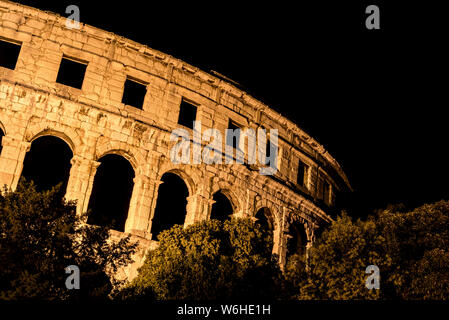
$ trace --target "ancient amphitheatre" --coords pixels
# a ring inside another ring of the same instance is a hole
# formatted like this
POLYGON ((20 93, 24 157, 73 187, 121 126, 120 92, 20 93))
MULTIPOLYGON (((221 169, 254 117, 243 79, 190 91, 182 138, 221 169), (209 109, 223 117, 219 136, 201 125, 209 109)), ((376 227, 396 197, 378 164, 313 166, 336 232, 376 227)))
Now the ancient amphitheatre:
POLYGON ((141 245, 134 264, 126 270, 127 278, 133 278, 147 251, 157 245, 156 234, 174 224, 189 224, 210 218, 251 217, 272 230, 274 238, 273 252, 279 255, 281 265, 285 262, 286 256, 313 243, 316 230, 330 221, 339 193, 352 189, 338 162, 316 141, 291 121, 247 93, 223 76, 203 71, 176 58, 106 31, 84 24, 78 29, 67 29, 65 17, 7 1, 0 0, 0 54, 9 53, 0 66, 0 131, 2 144, 0 158, 0 184, 15 188, 21 176, 33 177, 45 168, 45 163, 53 161, 64 162, 65 171, 59 177, 65 184, 67 199, 76 200, 79 214, 90 209, 97 215, 90 221, 99 224, 115 221, 114 237, 130 234, 141 245), (227 128, 278 129, 278 171, 272 176, 260 174, 258 165, 242 164, 174 164, 170 159, 170 150, 176 142, 170 140, 171 131, 181 128, 192 132, 192 120, 201 121, 203 131, 214 127, 223 133, 227 128), (113 195, 102 193, 102 187, 116 183, 113 195), (110 212, 111 202, 116 211, 110 212))

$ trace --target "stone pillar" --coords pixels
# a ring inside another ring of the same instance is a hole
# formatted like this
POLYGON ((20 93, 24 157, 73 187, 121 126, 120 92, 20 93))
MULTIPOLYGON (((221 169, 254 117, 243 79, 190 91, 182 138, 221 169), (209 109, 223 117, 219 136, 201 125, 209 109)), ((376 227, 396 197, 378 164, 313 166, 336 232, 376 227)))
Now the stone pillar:
POLYGON ((147 232, 146 234, 148 239, 152 239, 151 228, 152 228, 152 220, 153 222, 156 207, 158 195, 158 192, 159 186, 164 182, 160 180, 151 181, 150 179, 148 194, 150 195, 150 208, 149 215, 150 219, 148 220, 147 229, 146 227, 147 232))
POLYGON ((244 208, 240 207, 240 208, 235 211, 237 212, 234 212, 231 216, 231 217, 238 218, 243 218, 247 217, 245 213, 244 208))
POLYGON ((206 219, 210 219, 209 220, 211 219, 212 208, 214 203, 215 205, 216 201, 211 198, 210 197, 208 204, 206 212, 206 219))
MULTIPOLYGON (((249 190, 247 190, 244 197, 240 203, 240 207, 234 210, 233 214, 229 217, 236 218, 248 218, 253 217, 256 213, 257 212, 252 212, 255 208, 254 209, 255 202, 255 198, 257 194, 256 192, 249 190)), ((229 198, 232 203, 232 198, 229 197, 229 198)))
POLYGON ((305 255, 306 253, 306 262, 307 264, 306 266, 308 269, 309 265, 309 260, 310 250, 313 245, 315 241, 315 226, 311 223, 306 221, 305 228, 307 236, 307 241, 305 255))
POLYGON ((79 214, 83 213, 87 211, 90 197, 97 168, 101 163, 93 160, 87 159, 75 154, 71 160, 71 165, 70 175, 67 187, 66 196, 65 196, 67 200, 77 200, 77 213, 79 214))
POLYGON ((26 154, 30 149, 31 143, 26 141, 22 141, 6 135, 2 139, 2 149, 0 157, 0 184, 2 188, 5 184, 13 190, 17 189, 16 188, 22 172, 24 159, 26 154))
POLYGON ((205 220, 208 218, 209 206, 211 206, 214 201, 209 199, 199 192, 196 194, 188 197, 187 200, 188 200, 187 207, 187 212, 184 226, 190 225, 196 222, 205 220))
POLYGON ((280 257, 281 253, 281 248, 282 234, 282 230, 278 223, 274 225, 273 234, 273 246, 272 253, 280 257))
MULTIPOLYGON (((281 225, 282 225, 282 221, 276 221, 275 216, 273 212, 271 212, 273 221, 273 228, 272 232, 273 238, 273 243, 272 254, 276 255, 280 257, 282 253, 281 243, 282 245, 282 237, 283 235, 281 225)), ((248 217, 255 223, 260 219, 256 218, 255 214, 248 217)), ((259 199, 255 198, 255 202, 259 199)))
POLYGON ((279 255, 279 263, 282 270, 285 267, 287 254, 287 245, 288 241, 291 237, 288 232, 289 228, 289 224, 287 220, 288 216, 292 213, 289 211, 285 208, 284 207, 281 216, 279 235, 279 240, 277 245, 277 249, 276 249, 279 255))
POLYGON ((148 239, 150 238, 148 227, 152 206, 152 197, 154 193, 154 185, 148 176, 142 175, 137 175, 134 179, 134 186, 131 197, 127 220, 125 226, 125 232, 127 232, 148 239))
MULTIPOLYGON (((247 192, 246 200, 244 206, 244 214, 248 217, 255 217, 256 213, 256 204, 261 198, 261 196, 256 192, 248 189, 247 192)), ((273 216, 273 221, 274 219, 274 214, 273 216)))

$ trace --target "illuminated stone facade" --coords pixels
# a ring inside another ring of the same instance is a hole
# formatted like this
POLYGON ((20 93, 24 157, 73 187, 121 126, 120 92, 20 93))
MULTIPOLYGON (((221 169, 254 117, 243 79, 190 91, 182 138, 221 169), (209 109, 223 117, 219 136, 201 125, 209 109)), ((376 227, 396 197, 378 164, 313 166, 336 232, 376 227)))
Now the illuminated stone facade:
MULTIPOLYGON (((151 234, 152 221, 162 175, 172 171, 183 179, 189 192, 185 225, 209 218, 212 204, 212 195, 220 190, 229 198, 233 208, 233 215, 254 217, 259 208, 267 208, 274 225, 274 252, 280 255, 281 265, 285 261, 289 224, 302 224, 307 236, 307 245, 313 243, 315 229, 331 220, 328 209, 334 205, 337 192, 350 190, 350 185, 340 166, 321 145, 292 122, 243 91, 231 82, 220 76, 205 72, 171 56, 111 33, 81 23, 80 29, 67 29, 65 17, 6 1, 0 1, 0 41, 21 45, 15 69, 0 67, 0 128, 4 133, 0 158, 0 183, 15 188, 21 175, 24 158, 32 142, 39 137, 49 135, 59 137, 69 145, 73 153, 66 197, 77 200, 79 213, 86 212, 99 159, 109 153, 121 155, 129 161, 135 172, 134 183, 125 230, 141 243, 135 264, 126 271, 128 277, 132 278, 143 261, 145 251, 157 245, 151 234), (278 129, 278 172, 273 176, 260 175, 257 166, 241 165, 173 164, 170 160, 170 150, 176 142, 170 141, 170 133, 179 126, 178 121, 180 105, 183 99, 197 106, 196 120, 201 121, 202 129, 215 128, 224 132, 231 120, 242 128, 278 129), (87 65, 81 89, 56 82, 62 57, 87 65), (121 103, 126 79, 131 79, 145 85, 146 93, 142 107, 138 108, 121 103), (301 162, 305 165, 304 185, 298 184, 298 166, 301 162)), ((113 232, 118 237, 123 233, 113 232)))

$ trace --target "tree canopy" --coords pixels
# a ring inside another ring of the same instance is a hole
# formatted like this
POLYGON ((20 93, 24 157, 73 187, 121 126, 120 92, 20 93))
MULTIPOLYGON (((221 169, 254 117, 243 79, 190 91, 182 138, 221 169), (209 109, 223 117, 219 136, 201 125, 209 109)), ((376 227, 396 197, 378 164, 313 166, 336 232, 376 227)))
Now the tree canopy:
POLYGON ((108 228, 87 225, 85 216, 76 215, 75 203, 65 201, 59 188, 37 193, 32 183, 21 183, 15 191, 5 189, 0 197, 0 299, 12 300, 25 299, 73 300, 114 298, 119 299, 172 300, 206 300, 251 299, 263 300, 284 299, 319 299, 340 300, 363 299, 430 299, 437 300, 449 298, 449 201, 441 201, 408 211, 398 206, 391 206, 364 220, 354 220, 345 214, 341 215, 324 230, 306 254, 295 254, 289 258, 283 272, 279 267, 277 257, 272 254, 273 239, 271 233, 248 218, 233 219, 223 222, 212 220, 198 222, 186 227, 177 225, 159 234, 157 248, 149 252, 136 278, 125 287, 113 277, 118 269, 130 263, 136 247, 128 237, 112 242, 108 228), (81 272, 81 290, 68 290, 65 285, 68 275, 64 270, 71 265, 77 265, 81 272), (367 290, 365 283, 368 276, 365 272, 368 265, 376 265, 380 271, 380 289, 367 290))
POLYGON ((437 300, 449 298, 449 277, 447 273, 449 265, 449 201, 442 201, 422 206, 409 212, 386 210, 381 211, 364 221, 354 221, 344 214, 336 219, 322 235, 308 253, 307 268, 304 257, 297 257, 290 260, 286 268, 286 275, 290 282, 294 284, 294 296, 298 299, 428 299, 437 300), (380 289, 368 290, 365 286, 365 281, 368 276, 365 272, 367 265, 377 265, 380 270, 380 289))
POLYGON ((272 253, 272 240, 270 234, 249 219, 233 219, 223 223, 217 220, 211 220, 197 223, 185 228, 181 225, 177 225, 161 233, 158 238, 159 244, 157 249, 150 251, 137 277, 127 289, 128 297, 134 298, 143 294, 157 299, 170 300, 177 300, 181 299, 194 300, 241 299, 272 299, 278 290, 281 277, 281 273, 276 260, 272 253))
POLYGON ((85 217, 76 214, 75 203, 65 201, 59 186, 49 191, 37 192, 33 184, 21 182, 15 191, 5 189, 0 197, 0 299, 9 300, 27 299, 54 300, 106 299, 113 289, 119 285, 119 281, 109 275, 113 274, 121 267, 129 263, 136 246, 126 237, 118 241, 109 241, 109 229, 101 227, 91 226, 84 223, 85 217), (80 270, 80 290, 68 290, 64 282, 69 275, 65 272, 65 268, 75 264, 80 270))

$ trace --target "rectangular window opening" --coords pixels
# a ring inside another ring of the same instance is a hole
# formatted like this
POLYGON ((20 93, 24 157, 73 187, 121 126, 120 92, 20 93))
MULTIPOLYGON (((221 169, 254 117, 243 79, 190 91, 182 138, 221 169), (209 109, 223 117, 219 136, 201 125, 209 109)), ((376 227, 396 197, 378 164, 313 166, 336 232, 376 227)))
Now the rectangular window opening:
POLYGON ((271 153, 271 149, 273 147, 271 147, 272 145, 270 140, 267 136, 266 143, 266 148, 265 153, 266 151, 266 157, 270 157, 271 153))
POLYGON ((21 43, 19 42, 15 42, 4 39, 0 39, 0 66, 6 68, 13 70, 15 69, 18 59, 21 48, 21 43))
POLYGON ((180 106, 180 108, 178 120, 178 124, 193 129, 193 123, 196 119, 197 111, 197 106, 194 105, 182 99, 180 106))
POLYGON ((266 145, 266 157, 269 158, 273 155, 273 157, 274 157, 276 153, 276 149, 277 147, 273 144, 267 134, 266 145))
POLYGON ((233 132, 228 131, 228 133, 226 137, 226 144, 236 149, 239 149, 240 133, 241 128, 234 122, 231 120, 229 120, 228 129, 229 130, 233 130, 233 132))
POLYGON ((303 187, 307 187, 308 170, 308 166, 300 160, 299 160, 298 164, 297 183, 299 185, 303 187))
POLYGON ((83 83, 87 66, 87 62, 86 62, 63 56, 58 73, 56 82, 62 84, 72 87, 80 89, 82 88, 83 83))
POLYGON ((127 77, 126 82, 125 80, 124 90, 122 98, 122 103, 132 106, 139 109, 143 109, 144 100, 147 92, 147 84, 141 81, 137 80, 127 77))

